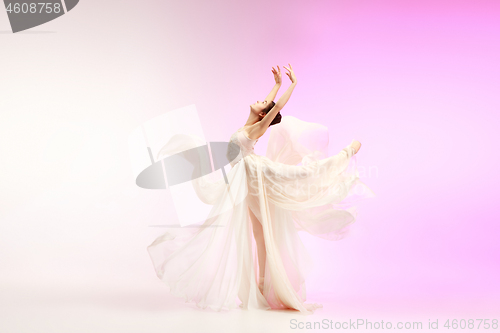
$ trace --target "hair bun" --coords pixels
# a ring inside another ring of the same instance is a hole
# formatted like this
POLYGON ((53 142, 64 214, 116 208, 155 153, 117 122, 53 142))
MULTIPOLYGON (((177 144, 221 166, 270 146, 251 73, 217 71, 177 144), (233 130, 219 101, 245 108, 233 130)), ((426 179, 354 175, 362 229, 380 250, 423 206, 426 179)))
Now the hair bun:
POLYGON ((282 117, 280 112, 279 111, 269 126, 274 125, 281 122, 281 119, 282 117))
MULTIPOLYGON (((281 115, 279 111, 272 121, 269 126, 274 125, 281 122, 281 115)), ((271 101, 265 110, 262 111, 267 115, 268 112, 275 106, 275 102, 273 101, 271 101)))

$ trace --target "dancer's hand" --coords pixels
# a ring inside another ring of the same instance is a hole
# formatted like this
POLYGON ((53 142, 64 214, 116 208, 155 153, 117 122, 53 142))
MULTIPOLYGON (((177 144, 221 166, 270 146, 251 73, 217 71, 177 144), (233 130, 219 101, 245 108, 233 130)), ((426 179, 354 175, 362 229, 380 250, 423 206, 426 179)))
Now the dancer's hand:
POLYGON ((276 71, 274 67, 272 67, 272 71, 274 75, 275 83, 281 85, 282 81, 282 77, 281 72, 279 66, 277 66, 278 70, 276 71))
POLYGON ((292 83, 296 83, 297 81, 297 80, 292 67, 289 62, 288 66, 290 67, 282 66, 290 72, 286 73, 289 77, 292 83))

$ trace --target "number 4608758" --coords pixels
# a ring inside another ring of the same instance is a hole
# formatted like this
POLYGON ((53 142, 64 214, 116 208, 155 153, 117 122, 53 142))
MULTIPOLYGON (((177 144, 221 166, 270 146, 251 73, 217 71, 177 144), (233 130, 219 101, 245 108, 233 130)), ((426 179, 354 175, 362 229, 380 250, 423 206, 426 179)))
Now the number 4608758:
POLYGON ((480 329, 480 328, 487 329, 498 329, 498 319, 491 319, 491 324, 489 319, 476 319, 477 323, 472 319, 467 320, 463 319, 459 321, 456 319, 452 320, 451 326, 449 318, 443 326, 449 329, 467 329, 465 328, 471 329, 475 329, 473 328, 480 329))
POLYGON ((15 4, 9 3, 6 9, 8 13, 13 13, 11 12, 18 13, 43 13, 41 12, 50 13, 60 13, 62 9, 60 3, 13 3, 15 4))

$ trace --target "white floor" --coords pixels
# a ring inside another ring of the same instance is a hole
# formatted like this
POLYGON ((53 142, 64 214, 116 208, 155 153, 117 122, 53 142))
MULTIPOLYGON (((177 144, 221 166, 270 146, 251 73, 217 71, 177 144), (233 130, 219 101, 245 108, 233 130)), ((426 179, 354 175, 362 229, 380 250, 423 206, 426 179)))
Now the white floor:
POLYGON ((2 285, 0 291, 0 333, 32 332, 63 333, 76 332, 236 332, 262 332, 333 331, 380 332, 375 327, 383 321, 385 326, 389 320, 395 329, 398 322, 422 322, 422 329, 401 329, 410 332, 449 332, 454 330, 443 327, 447 319, 459 319, 500 319, 500 303, 498 298, 492 297, 488 299, 471 297, 467 299, 455 298, 427 301, 423 299, 405 299, 401 297, 387 297, 381 298, 355 295, 341 297, 332 295, 315 296, 310 300, 322 303, 324 307, 317 310, 314 315, 304 316, 294 311, 247 311, 239 309, 228 312, 216 312, 209 310, 201 310, 169 294, 159 283, 146 290, 127 289, 122 286, 118 289, 102 288, 44 288, 40 286, 33 288, 2 285), (346 326, 356 320, 371 321, 373 325, 371 329, 364 326, 346 326), (433 321, 439 320, 439 329, 428 330, 429 319, 433 321), (335 328, 335 322, 344 323, 344 329, 335 328), (333 328, 327 327, 325 323, 333 320, 333 328), (316 321, 316 329, 308 329, 306 325, 313 325, 316 321))

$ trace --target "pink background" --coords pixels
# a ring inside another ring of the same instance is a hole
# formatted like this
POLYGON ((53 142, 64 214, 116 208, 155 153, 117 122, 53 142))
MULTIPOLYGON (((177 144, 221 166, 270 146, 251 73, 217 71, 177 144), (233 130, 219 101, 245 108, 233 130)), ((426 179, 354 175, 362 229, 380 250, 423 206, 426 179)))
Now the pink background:
MULTIPOLYGON (((156 276, 145 248, 164 230, 148 226, 172 223, 175 214, 168 192, 139 189, 131 172, 127 141, 129 133, 146 120, 180 107, 195 103, 208 141, 225 141, 246 121, 251 104, 266 97, 274 83, 271 66, 292 64, 299 82, 282 114, 326 125, 330 130, 330 154, 335 154, 355 138, 363 144, 358 156, 362 179, 378 196, 362 204, 351 237, 334 243, 303 235, 303 240, 317 264, 307 283, 310 301, 322 301, 325 307, 317 318, 373 316, 375 321, 394 314, 412 320, 419 314, 428 318, 443 316, 465 319, 498 317, 500 293, 500 232, 497 202, 499 195, 498 155, 500 102, 500 1, 86 1, 59 19, 19 34, 11 34, 6 12, 0 11, 2 58, 0 65, 1 152, 0 175, 0 291, 11 320, 22 317, 12 305, 22 295, 39 295, 40 299, 61 299, 78 304, 104 304, 108 310, 179 311, 186 305, 170 296, 156 276), (97 289, 100 296, 85 298, 97 289)), ((269 132, 257 142, 256 153, 264 155, 269 132)), ((288 88, 288 78, 285 74, 278 98, 288 88)), ((274 331, 289 330, 285 318, 274 331)), ((169 316, 170 328, 181 324, 169 316)), ((23 322, 3 321, 13 327, 23 322)), ((207 316, 193 310, 192 316, 207 316)))

